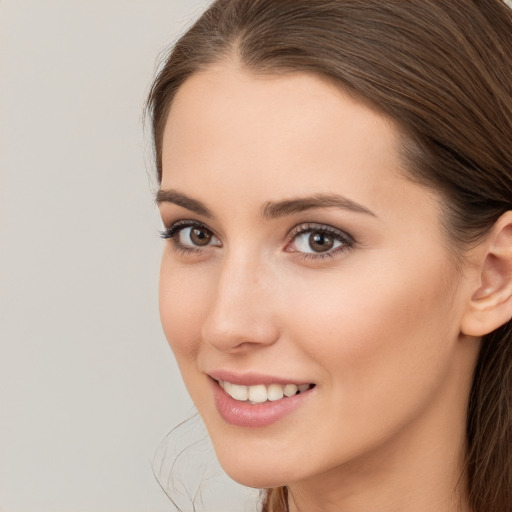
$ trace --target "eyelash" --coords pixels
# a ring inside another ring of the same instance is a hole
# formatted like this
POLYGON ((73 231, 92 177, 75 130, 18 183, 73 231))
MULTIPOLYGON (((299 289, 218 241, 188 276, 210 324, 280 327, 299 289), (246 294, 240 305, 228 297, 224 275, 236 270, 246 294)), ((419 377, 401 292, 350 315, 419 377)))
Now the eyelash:
POLYGON ((298 240, 299 236, 309 233, 317 233, 321 235, 327 235, 336 241, 341 243, 338 247, 323 253, 308 253, 297 251, 286 251, 289 252, 295 252, 301 255, 302 258, 307 259, 322 260, 320 259, 333 258, 336 254, 347 252, 353 248, 355 241, 353 237, 347 233, 339 229, 327 225, 314 223, 305 223, 294 227, 288 236, 288 243, 298 240))
MULTIPOLYGON (((353 248, 355 241, 353 237, 345 232, 327 225, 314 223, 305 223, 299 225, 292 229, 287 238, 287 246, 294 241, 298 240, 299 236, 309 233, 317 233, 321 235, 327 235, 337 242, 342 244, 332 250, 322 253, 308 253, 299 251, 287 250, 285 252, 295 253, 299 254, 303 259, 310 260, 308 259, 320 260, 328 258, 333 258, 335 254, 347 252, 353 248)), ((215 236, 212 230, 204 224, 196 221, 189 221, 185 220, 176 222, 170 226, 161 231, 160 235, 162 239, 173 239, 173 247, 177 252, 187 254, 196 253, 200 253, 212 247, 211 244, 202 248, 199 246, 195 248, 181 244, 177 236, 182 230, 190 227, 204 230, 211 233, 215 236)))
POLYGON ((160 231, 160 237, 165 240, 172 239, 173 243, 173 247, 177 252, 185 254, 198 253, 202 252, 212 246, 207 246, 203 248, 199 247, 195 248, 183 245, 179 241, 177 237, 182 230, 190 227, 204 230, 213 234, 213 231, 204 224, 196 221, 189 221, 185 220, 176 222, 169 227, 166 227, 164 230, 160 231))

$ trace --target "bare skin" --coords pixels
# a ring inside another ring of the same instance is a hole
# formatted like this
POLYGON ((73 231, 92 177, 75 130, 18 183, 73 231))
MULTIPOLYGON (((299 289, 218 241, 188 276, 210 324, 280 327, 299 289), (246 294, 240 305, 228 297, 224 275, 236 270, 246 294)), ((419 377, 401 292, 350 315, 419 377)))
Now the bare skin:
POLYGON ((480 283, 482 253, 461 272, 453 262, 439 216, 439 195, 408 180, 399 155, 400 135, 392 122, 313 75, 255 76, 229 61, 191 77, 179 90, 168 117, 163 144, 163 175, 159 205, 164 225, 171 230, 162 257, 160 292, 161 320, 188 389, 205 422, 221 464, 233 479, 253 487, 289 486, 292 512, 411 512, 468 512, 463 469, 465 413, 471 381, 480 343, 478 329, 463 329, 472 322, 470 306, 480 283), (220 416, 212 396, 210 372, 219 369, 245 374, 250 372, 315 384, 301 406, 278 421, 258 429, 229 424, 220 416))

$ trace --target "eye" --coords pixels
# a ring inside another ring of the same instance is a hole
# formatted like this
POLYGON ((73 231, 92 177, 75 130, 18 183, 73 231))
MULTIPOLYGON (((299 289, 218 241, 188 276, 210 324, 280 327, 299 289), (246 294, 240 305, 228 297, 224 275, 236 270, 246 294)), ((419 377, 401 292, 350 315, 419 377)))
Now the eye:
POLYGON ((194 227, 190 226, 182 229, 177 233, 177 240, 180 245, 187 246, 206 246, 210 244, 215 238, 212 232, 207 229, 200 227, 194 227))
POLYGON ((286 252, 297 252, 309 257, 318 257, 331 256, 336 252, 348 250, 355 244, 353 237, 338 229, 329 226, 316 224, 304 224, 294 228, 290 234, 291 241, 286 248, 286 252))
POLYGON ((172 239, 176 248, 185 251, 197 251, 212 246, 222 246, 221 242, 208 227, 200 223, 189 221, 180 221, 175 223, 170 227, 161 232, 161 237, 165 239, 172 239))

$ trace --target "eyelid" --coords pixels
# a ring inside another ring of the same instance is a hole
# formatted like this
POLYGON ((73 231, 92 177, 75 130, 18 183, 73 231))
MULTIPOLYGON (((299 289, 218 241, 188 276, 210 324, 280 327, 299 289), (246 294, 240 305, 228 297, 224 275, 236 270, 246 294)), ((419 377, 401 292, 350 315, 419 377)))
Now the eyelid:
POLYGON ((211 232, 216 238, 220 239, 220 238, 211 227, 199 221, 194 220, 190 219, 183 219, 164 226, 164 229, 160 233, 162 238, 167 239, 172 238, 180 231, 188 227, 195 227, 207 230, 211 232))
POLYGON ((194 256, 199 256, 208 254, 212 248, 222 247, 222 241, 209 226, 199 221, 188 219, 183 219, 172 223, 160 232, 161 238, 171 241, 171 246, 174 251, 179 254, 194 256), (187 228, 198 228, 210 232, 213 238, 217 240, 219 243, 208 244, 203 246, 197 245, 199 246, 183 244, 180 239, 180 233, 187 228))
MULTIPOLYGON (((303 258, 319 259, 328 257, 332 258, 338 253, 345 252, 352 249, 356 241, 350 234, 345 231, 327 224, 312 222, 307 222, 296 225, 287 235, 284 250, 290 253, 295 253, 303 258), (299 236, 309 232, 316 232, 328 234, 336 240, 341 243, 341 245, 325 252, 306 252, 298 250, 290 250, 290 244, 294 242, 299 236)), ((161 238, 166 239, 173 239, 173 246, 175 250, 188 253, 203 253, 214 247, 222 247, 222 241, 212 228, 200 221, 189 219, 183 219, 172 223, 160 232, 161 238), (176 236, 183 230, 191 227, 207 230, 218 240, 219 244, 214 244, 202 246, 192 246, 181 244, 176 236)))
POLYGON ((332 258, 338 253, 343 253, 352 249, 357 241, 347 232, 329 225, 328 224, 314 223, 303 223, 294 227, 289 233, 287 237, 287 242, 285 248, 285 252, 295 253, 305 259, 313 259, 332 258), (341 242, 341 245, 329 251, 314 253, 316 252, 304 252, 296 250, 290 250, 289 247, 298 237, 309 232, 314 232, 325 233, 335 238, 337 241, 341 242))
POLYGON ((294 227, 290 232, 287 237, 289 242, 294 239, 299 235, 309 231, 316 231, 328 233, 336 236, 340 239, 347 243, 351 244, 355 243, 355 239, 347 232, 329 225, 320 223, 303 223, 294 227))

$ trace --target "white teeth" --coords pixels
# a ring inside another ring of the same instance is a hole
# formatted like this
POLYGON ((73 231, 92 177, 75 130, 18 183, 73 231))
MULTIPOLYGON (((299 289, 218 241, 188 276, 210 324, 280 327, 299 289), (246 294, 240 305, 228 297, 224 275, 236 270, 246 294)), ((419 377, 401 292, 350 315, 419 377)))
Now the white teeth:
POLYGON ((296 394, 298 390, 298 387, 294 384, 287 384, 284 388, 284 395, 286 395, 288 397, 292 396, 296 394))
POLYGON ((268 400, 271 401, 275 401, 280 399, 283 398, 284 392, 283 386, 282 386, 278 384, 272 384, 268 386, 267 392, 268 400))
POLYGON ((267 389, 265 385, 258 385, 254 386, 248 386, 248 397, 249 401, 256 403, 262 403, 267 401, 267 389))
POLYGON ((248 387, 243 385, 231 384, 228 393, 235 399, 241 401, 246 401, 248 398, 248 387))
POLYGON ((286 384, 285 386, 278 384, 270 384, 269 386, 261 385, 247 386, 235 384, 225 381, 219 381, 219 385, 223 388, 226 393, 236 400, 243 401, 255 404, 270 401, 276 401, 286 397, 290 397, 298 393, 308 390, 311 386, 308 384, 303 384, 299 385, 293 384, 286 384))

